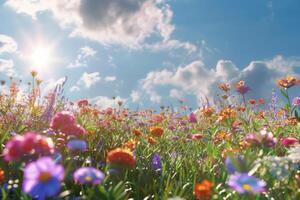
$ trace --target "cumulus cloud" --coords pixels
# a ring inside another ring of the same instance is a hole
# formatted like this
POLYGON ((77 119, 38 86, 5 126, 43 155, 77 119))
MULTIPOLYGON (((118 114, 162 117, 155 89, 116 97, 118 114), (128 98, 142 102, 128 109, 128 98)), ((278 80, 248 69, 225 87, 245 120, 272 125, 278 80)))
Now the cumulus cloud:
POLYGON ((0 54, 5 53, 13 53, 17 51, 18 46, 16 42, 12 37, 5 35, 0 34, 0 54))
POLYGON ((33 1, 23 0, 7 0, 5 4, 20 14, 25 14, 29 15, 34 19, 38 19, 38 13, 49 11, 62 27, 71 30, 70 36, 77 36, 90 39, 107 45, 116 44, 131 48, 138 49, 145 47, 145 41, 151 37, 157 39, 158 43, 153 44, 154 49, 184 48, 190 51, 195 49, 194 45, 186 42, 181 42, 177 40, 172 40, 171 36, 175 28, 172 22, 173 13, 170 7, 165 0, 77 0, 37 0, 33 1))
POLYGON ((80 48, 80 51, 78 55, 77 56, 76 60, 68 65, 67 68, 74 68, 87 67, 87 59, 94 56, 97 52, 92 48, 87 46, 80 48))
POLYGON ((0 58, 0 74, 3 73, 8 76, 12 76, 15 75, 14 64, 13 60, 9 60, 3 59, 0 58))
POLYGON ((94 85, 101 80, 100 74, 99 72, 95 72, 91 73, 84 72, 81 77, 77 84, 79 85, 84 84, 86 88, 89 88, 94 85))
POLYGON ((107 82, 112 82, 116 80, 116 77, 114 76, 107 76, 103 79, 107 82))
POLYGON ((170 86, 174 88, 170 90, 170 96, 176 98, 185 94, 191 94, 196 96, 199 101, 205 97, 212 98, 217 92, 217 84, 221 82, 229 82, 234 83, 240 80, 245 80, 252 90, 256 92, 251 93, 251 97, 264 97, 269 94, 271 94, 272 88, 275 88, 275 80, 287 74, 295 74, 294 68, 300 66, 299 58, 285 58, 281 56, 277 56, 271 60, 257 61, 253 61, 247 66, 240 70, 231 60, 220 60, 214 68, 211 68, 205 65, 201 60, 197 60, 187 65, 177 67, 174 71, 163 69, 165 70, 151 72, 143 79, 140 81, 141 91, 145 91, 146 94, 150 96, 150 100, 156 103, 161 101, 162 97, 157 91, 158 88, 162 86, 170 86))
POLYGON ((134 103, 139 101, 140 99, 140 93, 137 91, 133 90, 130 95, 132 103, 133 102, 134 103))
POLYGON ((105 96, 98 96, 96 97, 95 97, 91 99, 90 98, 90 102, 94 104, 100 108, 103 109, 110 107, 114 107, 118 106, 118 102, 122 102, 123 104, 126 103, 127 100, 118 96, 113 99, 114 98, 110 98, 105 96))

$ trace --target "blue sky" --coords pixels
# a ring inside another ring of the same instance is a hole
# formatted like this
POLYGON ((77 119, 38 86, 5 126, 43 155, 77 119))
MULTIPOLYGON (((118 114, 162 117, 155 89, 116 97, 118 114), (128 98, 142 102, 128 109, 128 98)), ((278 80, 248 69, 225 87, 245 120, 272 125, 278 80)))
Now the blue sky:
POLYGON ((205 95, 211 99, 217 92, 216 85, 221 82, 235 82, 244 78, 252 89, 248 96, 270 98, 272 89, 275 88, 275 80, 287 74, 299 75, 300 59, 300 0, 253 0, 249 1, 231 0, 227 1, 215 0, 88 0, 51 1, 43 0, 28 1, 24 0, 1 0, 0 13, 1 24, 0 29, 0 79, 6 79, 11 75, 23 80, 29 80, 30 76, 26 74, 32 69, 39 71, 40 77, 43 81, 44 92, 49 90, 66 75, 68 79, 65 89, 66 96, 73 100, 87 98, 101 106, 108 106, 112 104, 111 97, 116 96, 130 106, 147 106, 156 107, 160 105, 178 104, 178 99, 186 99, 187 103, 193 107, 200 105, 205 95))

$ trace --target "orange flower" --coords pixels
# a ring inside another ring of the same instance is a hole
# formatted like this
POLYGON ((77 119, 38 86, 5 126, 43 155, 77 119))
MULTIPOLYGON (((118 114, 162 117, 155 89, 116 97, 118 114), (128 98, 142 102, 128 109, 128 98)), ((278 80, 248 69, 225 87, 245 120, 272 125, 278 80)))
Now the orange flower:
POLYGON ((293 117, 289 117, 291 118, 286 119, 285 124, 288 125, 295 126, 299 123, 298 122, 297 118, 293 117))
POLYGON ((240 152, 240 149, 238 148, 233 148, 229 147, 231 148, 227 148, 222 151, 221 155, 224 159, 225 158, 229 155, 227 154, 236 154, 240 152))
POLYGON ((148 137, 148 140, 149 144, 153 145, 157 143, 156 140, 152 137, 148 137))
POLYGON ((248 103, 253 105, 254 103, 255 105, 256 101, 255 99, 250 99, 249 98, 248 103))
POLYGON ((156 137, 161 136, 162 136, 164 132, 164 129, 160 127, 156 127, 158 126, 154 127, 150 127, 150 134, 154 136, 158 136, 156 137))
POLYGON ((220 142, 225 140, 229 140, 231 136, 230 134, 223 131, 218 132, 217 134, 215 134, 214 138, 214 142, 220 142))
POLYGON ((219 89, 220 89, 226 92, 230 90, 231 88, 230 84, 228 83, 221 83, 220 85, 219 83, 219 87, 218 85, 219 89))
POLYGON ((5 173, 0 167, 0 183, 4 182, 5 177, 5 173))
POLYGON ((219 121, 223 121, 227 119, 234 118, 236 117, 236 112, 231 108, 226 108, 222 110, 219 114, 219 121))
POLYGON ((132 139, 130 140, 123 145, 123 148, 126 148, 132 151, 133 151, 140 142, 138 140, 134 140, 132 139))
POLYGON ((201 112, 205 117, 209 117, 214 114, 215 110, 215 109, 211 107, 206 107, 208 108, 203 108, 201 111, 201 112))
POLYGON ((117 148, 115 149, 114 149, 109 152, 108 153, 107 158, 107 162, 111 164, 118 164, 130 167, 133 167, 135 164, 135 159, 132 152, 128 149, 121 148, 117 148))
POLYGON ((289 88, 295 85, 296 83, 297 85, 297 79, 293 76, 287 76, 283 78, 278 80, 277 82, 278 86, 285 88, 289 88))
POLYGON ((207 180, 204 180, 200 183, 195 184, 194 190, 195 192, 195 198, 198 200, 206 200, 210 199, 212 191, 213 183, 207 180))
POLYGON ((142 135, 142 132, 138 129, 134 129, 133 132, 134 135, 138 137, 142 135))

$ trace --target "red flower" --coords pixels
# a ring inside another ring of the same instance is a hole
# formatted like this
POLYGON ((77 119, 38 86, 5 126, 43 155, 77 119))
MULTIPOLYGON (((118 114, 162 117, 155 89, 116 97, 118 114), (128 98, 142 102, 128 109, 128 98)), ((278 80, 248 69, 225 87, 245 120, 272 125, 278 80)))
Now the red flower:
POLYGON ((286 147, 289 147, 295 145, 299 143, 298 139, 291 137, 286 137, 288 138, 284 138, 281 140, 281 144, 286 147))

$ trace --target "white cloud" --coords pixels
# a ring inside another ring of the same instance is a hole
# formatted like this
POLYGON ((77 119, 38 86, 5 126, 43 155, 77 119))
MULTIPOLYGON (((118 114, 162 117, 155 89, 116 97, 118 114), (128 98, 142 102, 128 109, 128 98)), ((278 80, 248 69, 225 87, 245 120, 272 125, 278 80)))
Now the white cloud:
POLYGON ((232 61, 226 60, 220 60, 217 64, 215 68, 210 68, 201 61, 197 60, 185 66, 180 66, 174 71, 163 69, 165 70, 150 72, 145 78, 140 81, 141 87, 141 91, 143 91, 150 96, 150 100, 156 103, 160 102, 162 98, 157 91, 158 88, 162 86, 170 86, 174 88, 169 93, 171 97, 178 97, 184 94, 191 94, 197 97, 199 101, 205 97, 211 98, 217 93, 217 84, 224 81, 234 83, 240 80, 245 80, 254 92, 249 93, 252 97, 265 97, 272 92, 272 88, 276 87, 275 82, 277 79, 288 74, 294 74, 294 67, 300 66, 300 58, 284 58, 281 56, 277 56, 271 60, 259 61, 253 61, 243 69, 239 69, 232 61))
POLYGON ((80 88, 79 87, 75 85, 76 86, 72 86, 70 89, 70 92, 76 92, 80 91, 80 88))
POLYGON ((116 97, 115 98, 115 99, 104 96, 96 96, 98 97, 93 97, 95 98, 90 99, 91 103, 97 105, 99 108, 104 109, 110 107, 114 107, 118 106, 118 102, 123 102, 121 103, 125 104, 127 100, 118 96, 116 97))
POLYGON ((13 38, 6 35, 4 35, 0 34, 0 54, 5 53, 12 53, 16 52, 18 47, 16 42, 13 38))
POLYGON ((139 101, 140 99, 140 93, 137 91, 133 90, 130 95, 130 96, 132 100, 133 103, 134 101, 134 103, 139 101))
POLYGON ((170 90, 169 95, 171 97, 177 99, 182 99, 183 96, 183 92, 178 90, 179 89, 174 89, 174 88, 170 90))
POLYGON ((114 76, 107 76, 103 79, 107 82, 112 82, 116 80, 116 77, 114 76))
POLYGON ((95 72, 91 73, 84 72, 81 77, 77 84, 80 85, 80 84, 84 84, 86 88, 89 88, 94 85, 101 80, 100 74, 99 72, 95 72))
POLYGON ((77 56, 76 60, 72 63, 71 63, 66 67, 69 68, 74 68, 87 67, 87 60, 89 57, 93 57, 97 52, 92 48, 87 46, 80 48, 80 51, 78 55, 77 56))
POLYGON ((171 36, 175 28, 172 22, 173 12, 165 0, 76 0, 36 0, 32 1, 24 0, 7 0, 5 4, 20 14, 25 14, 29 15, 34 19, 38 19, 38 13, 49 11, 61 26, 63 28, 67 28, 71 30, 70 37, 78 36, 96 41, 106 45, 112 45, 116 44, 135 49, 139 49, 145 47, 146 39, 153 38, 160 42, 152 44, 154 49, 162 49, 167 50, 171 48, 184 48, 190 51, 196 48, 192 44, 171 39, 171 36))
POLYGON ((15 72, 14 68, 14 64, 13 60, 9 60, 3 59, 0 58, 0 74, 3 73, 8 76, 12 76, 16 75, 15 72))

